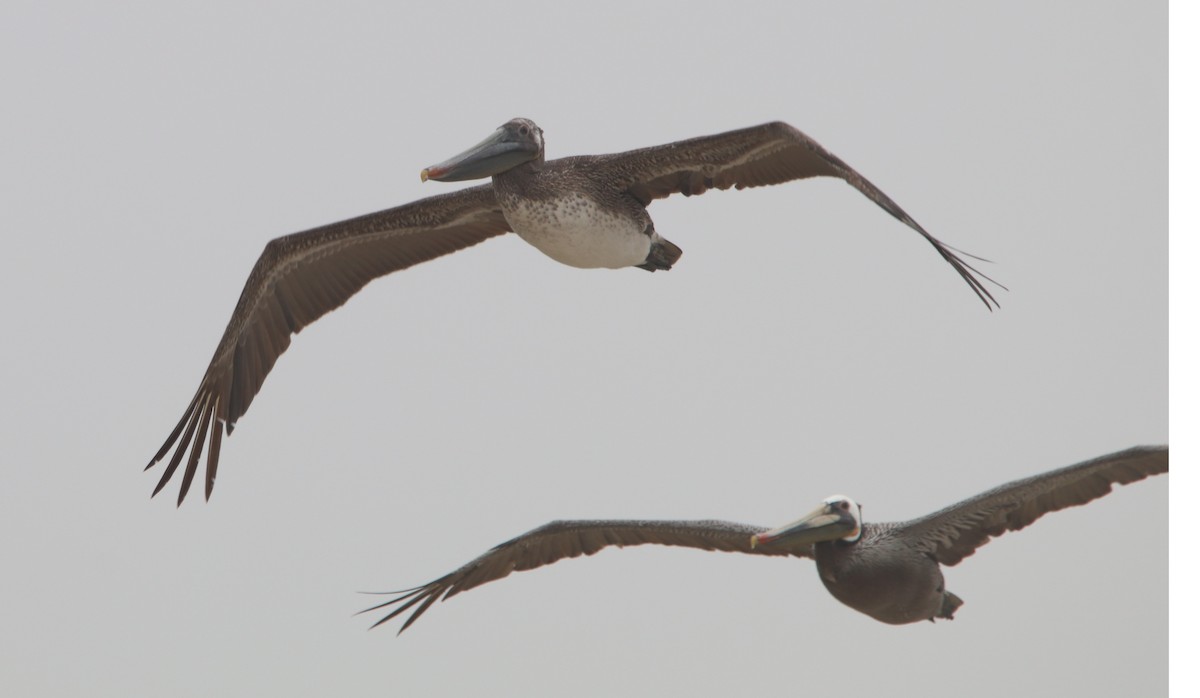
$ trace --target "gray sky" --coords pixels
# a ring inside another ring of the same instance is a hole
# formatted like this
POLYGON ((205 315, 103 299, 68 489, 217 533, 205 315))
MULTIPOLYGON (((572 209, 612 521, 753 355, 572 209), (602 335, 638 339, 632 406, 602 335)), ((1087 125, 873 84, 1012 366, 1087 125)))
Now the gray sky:
POLYGON ((636 4, 459 6, 338 3, 337 9, 223 2, 194 7, 5 4, 0 11, 0 70, 7 137, 0 144, 0 183, 6 249, 0 260, 4 317, 0 517, 6 572, 0 585, 0 686, 16 695, 622 695, 1050 695, 1164 695, 1167 675, 1167 477, 1153 478, 995 541, 946 574, 948 587, 966 601, 955 622, 889 627, 842 606, 824 591, 811 563, 665 549, 616 550, 508 578, 437 605, 400 639, 352 614, 372 601, 353 592, 412 587, 449 571, 499 542, 555 518, 718 518, 777 526, 837 492, 859 500, 869 521, 910 519, 1004 482, 1136 444, 1167 442, 1166 5, 1164 3, 850 4, 802 12, 794 2, 749 10, 694 2, 650 10, 636 4), (685 251, 672 272, 570 270, 509 236, 379 281, 295 339, 225 448, 213 501, 148 498, 158 475, 141 472, 191 398, 255 258, 269 238, 447 191, 452 185, 418 182, 419 169, 459 152, 518 114, 544 127, 549 157, 618 151, 780 119, 802 129, 861 171, 947 244, 995 261, 983 269, 1010 288, 991 314, 925 242, 846 185, 830 180, 654 203, 656 228, 685 251))

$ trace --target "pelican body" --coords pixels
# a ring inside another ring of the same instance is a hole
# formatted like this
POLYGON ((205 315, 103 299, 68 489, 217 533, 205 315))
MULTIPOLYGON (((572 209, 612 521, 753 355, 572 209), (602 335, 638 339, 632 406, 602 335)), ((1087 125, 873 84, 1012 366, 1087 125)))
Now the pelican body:
POLYGON ((721 521, 554 521, 499 545, 455 571, 418 588, 397 592, 395 598, 365 610, 390 609, 372 628, 411 611, 398 632, 403 632, 436 601, 505 577, 513 571, 531 570, 563 559, 593 554, 609 546, 663 545, 759 555, 813 558, 822 583, 838 601, 881 622, 895 625, 952 618, 963 601, 945 588, 941 565, 953 566, 995 537, 1023 528, 1047 513, 1087 503, 1110 493, 1114 484, 1129 484, 1168 471, 1168 447, 1137 447, 1005 484, 926 516, 902 523, 862 523, 861 506, 842 494, 830 497, 806 516, 776 529, 721 521))
POLYGON ((688 197, 713 189, 757 187, 817 176, 839 177, 925 238, 989 308, 996 302, 973 268, 923 228, 873 184, 802 132, 779 122, 622 153, 546 160, 542 130, 529 119, 513 119, 472 149, 421 172, 422 179, 449 181, 490 178, 492 182, 272 240, 255 264, 200 385, 179 422, 146 467, 151 468, 175 449, 153 493, 160 492, 186 460, 177 502, 182 503, 194 479, 206 443, 205 498, 212 495, 223 434, 230 435, 294 334, 344 303, 375 278, 460 250, 512 231, 550 257, 566 265, 585 268, 639 267, 651 271, 670 269, 680 259, 681 248, 659 236, 646 209, 652 201, 678 192, 688 197))
POLYGON ((636 266, 650 271, 669 270, 682 254, 682 249, 659 236, 645 207, 650 201, 641 201, 622 186, 604 186, 605 178, 597 179, 597 156, 571 157, 545 162, 543 131, 529 119, 513 119, 476 146, 440 164, 421 171, 422 180, 456 181, 491 176, 498 204, 514 233, 556 261, 576 268, 620 268, 636 266))
POLYGON ((840 602, 877 620, 891 624, 902 624, 938 618, 951 619, 963 600, 946 590, 938 561, 908 539, 905 526, 898 524, 862 524, 860 506, 844 494, 829 498, 813 513, 791 525, 751 536, 751 546, 780 545, 780 539, 805 534, 813 541, 811 551, 820 578, 827 590, 840 602), (839 533, 844 529, 848 535, 829 540, 829 532, 839 533))

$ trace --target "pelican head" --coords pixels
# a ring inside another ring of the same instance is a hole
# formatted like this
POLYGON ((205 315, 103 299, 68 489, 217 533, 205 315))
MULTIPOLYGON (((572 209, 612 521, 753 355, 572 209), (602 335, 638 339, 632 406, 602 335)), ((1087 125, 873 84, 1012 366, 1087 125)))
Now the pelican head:
POLYGON ((472 148, 439 164, 423 169, 421 173, 421 180, 456 181, 485 178, 507 171, 526 162, 545 159, 542 131, 531 119, 514 118, 501 126, 490 136, 472 148))
POLYGON ((800 519, 780 527, 752 536, 751 541, 752 548, 762 544, 773 544, 785 542, 789 545, 803 545, 838 540, 849 542, 857 542, 862 535, 861 506, 849 497, 842 495, 834 495, 825 499, 819 507, 800 519))

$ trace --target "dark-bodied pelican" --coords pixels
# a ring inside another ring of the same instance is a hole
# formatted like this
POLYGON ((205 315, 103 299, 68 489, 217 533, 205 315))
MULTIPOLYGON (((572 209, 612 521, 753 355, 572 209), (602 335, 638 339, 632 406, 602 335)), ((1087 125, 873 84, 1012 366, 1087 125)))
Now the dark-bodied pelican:
POLYGON ((363 612, 398 605, 372 627, 413 610, 398 632, 403 632, 435 602, 509 575, 513 571, 531 570, 567 558, 591 555, 613 544, 619 547, 652 544, 762 555, 814 558, 821 581, 839 602, 887 624, 904 624, 938 618, 951 619, 963 600, 946 590, 939 565, 955 565, 994 537, 1023 528, 1047 513, 1087 503, 1109 493, 1114 483, 1127 484, 1168 471, 1168 447, 1137 447, 1003 485, 929 515, 903 523, 862 523, 860 506, 842 494, 827 498, 817 509, 797 521, 774 529, 721 521, 555 521, 499 545, 455 571, 418 588, 395 593, 397 597, 363 612))
POLYGON ((617 154, 545 160, 542 130, 528 119, 513 119, 471 150, 421 172, 421 178, 449 181, 493 177, 492 182, 269 241, 253 269, 198 389, 181 419, 146 467, 153 467, 179 442, 153 493, 163 489, 190 448, 177 502, 187 495, 207 439, 205 496, 212 495, 222 438, 246 411, 275 362, 290 344, 290 336, 340 306, 373 279, 513 231, 554 260, 576 267, 670 269, 682 251, 658 235, 646 210, 651 201, 675 193, 700 194, 711 188, 754 187, 817 176, 840 177, 892 215, 922 235, 962 277, 989 308, 996 301, 960 256, 928 233, 878 188, 803 133, 781 122, 617 154))

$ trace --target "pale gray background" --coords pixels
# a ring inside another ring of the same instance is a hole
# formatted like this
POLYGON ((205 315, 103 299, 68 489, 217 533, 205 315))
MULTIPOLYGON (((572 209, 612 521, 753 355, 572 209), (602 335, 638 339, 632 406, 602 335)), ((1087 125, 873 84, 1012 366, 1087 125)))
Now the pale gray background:
POLYGON ((1163 695, 1167 679, 1167 476, 1133 486, 994 542, 946 575, 965 603, 956 622, 888 627, 841 606, 824 591, 811 563, 663 549, 618 550, 512 577, 436 606, 399 640, 352 614, 372 601, 353 592, 416 586, 520 532, 559 517, 723 518, 775 526, 837 491, 859 499, 869 520, 908 519, 1006 481, 1140 443, 1167 442, 1166 8, 1163 3, 928 3, 594 5, 274 4, 168 7, 149 2, 106 9, 5 3, 0 18, 3 345, 0 690, 12 695, 1085 695, 1163 695), (449 190, 417 181, 419 169, 464 149, 516 114, 544 127, 550 157, 624 150, 783 118, 862 171, 945 242, 996 261, 983 269, 1010 287, 990 314, 925 242, 844 184, 831 180, 654 203, 657 228, 686 251, 673 272, 581 271, 557 265, 512 236, 380 281, 298 337, 225 447, 214 501, 147 497, 158 476, 139 472, 186 407, 255 258, 269 238, 449 190))

